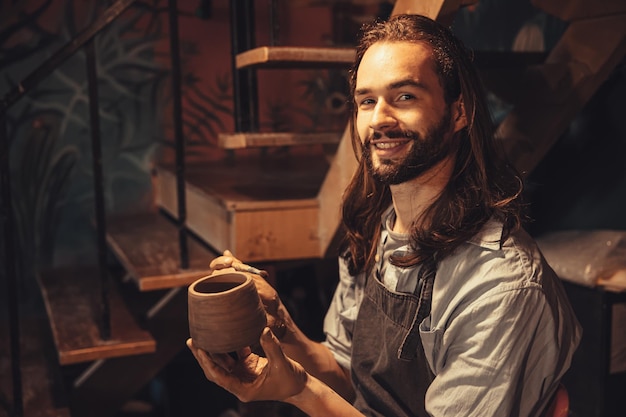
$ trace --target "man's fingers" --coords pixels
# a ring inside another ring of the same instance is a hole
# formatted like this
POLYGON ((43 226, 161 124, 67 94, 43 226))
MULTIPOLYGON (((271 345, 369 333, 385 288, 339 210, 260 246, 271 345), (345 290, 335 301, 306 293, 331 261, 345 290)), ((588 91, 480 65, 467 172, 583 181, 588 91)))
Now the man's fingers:
POLYGON ((212 269, 222 269, 226 268, 231 267, 233 262, 233 258, 228 256, 221 256, 212 260, 209 266, 212 269))
POLYGON ((234 256, 230 250, 226 249, 221 256, 216 257, 209 263, 209 268, 214 270, 227 268, 232 267, 234 263, 241 262, 234 256))
POLYGON ((247 358, 252 352, 251 348, 249 346, 241 349, 236 352, 237 356, 240 360, 243 359, 247 358))
POLYGON ((269 327, 266 327, 263 332, 260 339, 261 345, 264 351, 269 362, 272 362, 278 360, 285 360, 285 356, 277 338, 274 336, 269 327))
POLYGON ((229 373, 219 365, 204 351, 194 346, 192 339, 188 339, 186 343, 192 352, 194 356, 203 370, 207 379, 217 383, 222 386, 225 386, 229 373))
POLYGON ((230 355, 226 354, 209 354, 211 360, 228 372, 232 372, 236 362, 230 355))

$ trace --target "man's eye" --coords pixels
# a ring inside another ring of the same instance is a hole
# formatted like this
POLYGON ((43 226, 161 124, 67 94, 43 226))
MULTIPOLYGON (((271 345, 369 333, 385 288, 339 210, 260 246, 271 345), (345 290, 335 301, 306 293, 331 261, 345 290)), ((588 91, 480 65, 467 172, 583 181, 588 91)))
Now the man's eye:
POLYGON ((398 99, 399 101, 403 101, 410 100, 416 98, 413 95, 409 94, 401 94, 398 99))
POLYGON ((375 104, 375 101, 372 99, 367 98, 360 101, 359 104, 361 106, 367 106, 375 104))

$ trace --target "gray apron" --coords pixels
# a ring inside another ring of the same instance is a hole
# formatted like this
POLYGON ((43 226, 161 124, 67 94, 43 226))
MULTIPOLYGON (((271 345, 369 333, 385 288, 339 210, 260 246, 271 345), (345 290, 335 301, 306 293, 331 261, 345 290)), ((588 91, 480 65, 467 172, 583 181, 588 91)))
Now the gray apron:
POLYGON ((425 358, 419 331, 419 325, 423 319, 429 315, 433 281, 435 273, 434 269, 421 267, 415 293, 397 293, 389 291, 373 273, 367 281, 353 333, 351 366, 353 383, 356 391, 355 407, 367 416, 388 417, 428 417, 424 404, 426 391, 434 377, 425 358))

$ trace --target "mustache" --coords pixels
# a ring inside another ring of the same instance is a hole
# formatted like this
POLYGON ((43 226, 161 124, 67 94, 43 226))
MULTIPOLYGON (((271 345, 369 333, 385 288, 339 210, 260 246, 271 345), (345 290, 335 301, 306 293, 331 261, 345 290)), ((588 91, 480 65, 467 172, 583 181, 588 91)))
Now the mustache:
POLYGON ((378 140, 384 137, 391 139, 400 139, 419 140, 421 136, 417 132, 410 130, 396 129, 394 130, 390 130, 383 133, 379 131, 375 131, 366 138, 365 145, 369 146, 373 140, 378 140))

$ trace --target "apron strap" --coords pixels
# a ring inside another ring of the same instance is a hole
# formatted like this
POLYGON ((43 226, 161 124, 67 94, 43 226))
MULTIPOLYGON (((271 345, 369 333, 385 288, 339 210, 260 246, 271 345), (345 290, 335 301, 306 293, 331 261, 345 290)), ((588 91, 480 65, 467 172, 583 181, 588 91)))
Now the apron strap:
POLYGON ((401 345, 398 350, 398 359, 408 361, 413 360, 416 356, 418 345, 420 341, 419 328, 419 323, 430 314, 432 301, 432 293, 435 275, 436 275, 436 264, 433 260, 423 264, 419 272, 418 281, 416 288, 416 292, 418 296, 418 304, 409 329, 405 336, 401 345))

